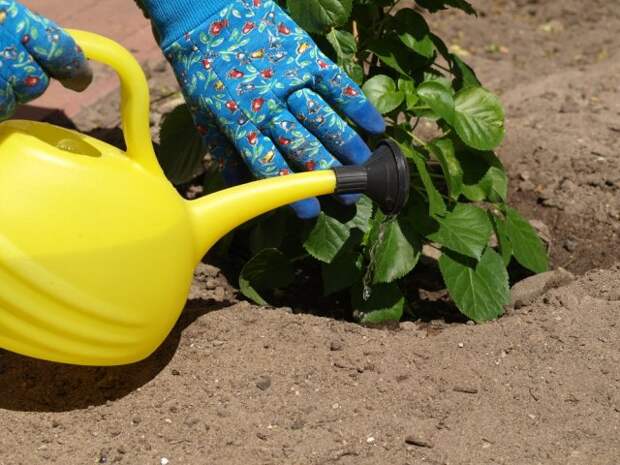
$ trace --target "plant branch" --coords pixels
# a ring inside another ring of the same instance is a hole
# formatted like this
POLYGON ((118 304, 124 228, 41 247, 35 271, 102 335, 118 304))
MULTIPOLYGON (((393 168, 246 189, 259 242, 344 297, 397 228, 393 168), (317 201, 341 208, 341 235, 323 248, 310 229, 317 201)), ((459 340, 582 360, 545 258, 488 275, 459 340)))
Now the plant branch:
POLYGON ((408 133, 417 144, 426 148, 428 146, 427 142, 426 142, 420 138, 412 131, 408 133))

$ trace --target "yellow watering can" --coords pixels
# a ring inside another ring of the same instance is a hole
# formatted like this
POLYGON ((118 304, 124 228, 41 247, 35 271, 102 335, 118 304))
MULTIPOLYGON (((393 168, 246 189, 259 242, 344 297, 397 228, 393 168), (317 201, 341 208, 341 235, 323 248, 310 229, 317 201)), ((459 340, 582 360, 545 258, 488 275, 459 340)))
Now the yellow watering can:
POLYGON ((196 265, 211 246, 233 228, 264 212, 309 197, 333 193, 366 192, 388 214, 398 213, 406 201, 410 183, 407 164, 394 144, 384 141, 366 166, 303 173, 258 181, 230 188, 193 201, 184 200, 166 179, 158 163, 150 140, 148 86, 141 68, 128 51, 109 39, 88 32, 70 31, 89 58, 110 65, 120 76, 122 92, 122 117, 127 153, 100 141, 71 130, 37 122, 12 120, 0 124, 0 348, 47 360, 84 365, 118 365, 138 361, 150 355, 164 341, 183 309, 196 265))

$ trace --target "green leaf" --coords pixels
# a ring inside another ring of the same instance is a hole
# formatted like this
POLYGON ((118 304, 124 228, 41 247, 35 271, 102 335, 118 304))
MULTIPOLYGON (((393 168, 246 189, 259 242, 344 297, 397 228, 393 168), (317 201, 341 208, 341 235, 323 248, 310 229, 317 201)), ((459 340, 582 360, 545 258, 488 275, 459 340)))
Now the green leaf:
POLYGON ((369 231, 371 227, 371 219, 373 212, 373 204, 371 199, 366 196, 362 196, 360 200, 356 204, 356 215, 352 219, 348 221, 345 225, 350 229, 356 228, 365 233, 369 231))
POLYGON ((462 0, 416 0, 417 4, 433 13, 440 10, 443 10, 449 7, 454 7, 460 9, 465 12, 471 15, 477 15, 476 11, 473 7, 468 1, 462 0))
POLYGON ((407 109, 410 110, 414 108, 416 104, 419 100, 419 96, 417 94, 414 81, 410 79, 406 79, 398 78, 398 87, 400 91, 404 93, 405 97, 406 105, 407 109))
POLYGON ((424 17, 411 8, 403 8, 394 17, 393 21, 395 30, 401 42, 416 53, 426 58, 432 58, 435 53, 435 47, 432 39, 429 33, 429 28, 424 17))
POLYGON ((337 64, 344 69, 347 73, 356 83, 361 84, 364 79, 364 72, 362 67, 356 62, 357 44, 354 36, 350 32, 333 29, 325 36, 336 52, 337 64))
POLYGON ((507 233, 513 248, 513 254, 516 260, 524 267, 536 273, 546 272, 549 266, 547 253, 541 240, 530 223, 521 216, 518 211, 510 207, 506 207, 506 225, 507 233))
POLYGON ((333 29, 325 36, 334 49, 338 58, 338 64, 341 65, 344 60, 355 56, 357 52, 357 46, 355 38, 350 32, 333 29))
POLYGON ((453 87, 458 90, 469 87, 480 87, 481 84, 472 68, 457 55, 450 52, 444 41, 439 37, 431 33, 430 36, 438 52, 451 66, 451 70, 455 77, 453 83, 453 87))
POLYGON ((440 226, 435 217, 429 213, 430 208, 426 199, 419 195, 413 195, 402 213, 401 212, 400 218, 405 218, 412 229, 417 235, 423 238, 439 230, 440 226))
POLYGON ((195 128, 190 111, 187 105, 183 104, 178 106, 164 117, 160 131, 160 145, 156 155, 168 179, 176 185, 188 182, 204 172, 203 159, 207 151, 201 136, 195 128))
POLYGON ((221 171, 215 166, 211 165, 205 172, 203 179, 203 193, 206 195, 213 193, 226 188, 226 183, 224 179, 221 171))
POLYGON ((332 28, 344 25, 349 19, 352 9, 352 0, 287 0, 287 9, 295 21, 303 28, 307 31, 313 33, 323 33, 332 28))
POLYGON ((463 170, 458 159, 456 157, 453 142, 447 138, 442 138, 429 143, 429 147, 432 153, 439 161, 447 184, 450 196, 453 200, 457 200, 461 193, 463 188, 463 170))
POLYGON ((456 54, 450 54, 450 58, 454 65, 453 72, 454 70, 457 77, 457 85, 459 89, 471 87, 480 87, 481 84, 472 68, 466 63, 456 54))
POLYGON ((364 71, 361 65, 352 61, 346 61, 341 65, 346 72, 357 84, 361 86, 364 80, 364 71))
POLYGON ((439 225, 439 230, 428 235, 428 239, 436 242, 449 249, 469 257, 480 259, 482 253, 486 247, 492 233, 492 225, 485 210, 469 204, 457 204, 454 209, 443 217, 437 217, 435 218, 439 225))
POLYGON ((449 124, 454 126, 455 118, 455 102, 453 97, 451 91, 438 81, 436 80, 429 81, 426 81, 420 84, 417 89, 417 93, 424 103, 429 106, 432 110, 449 124))
POLYGON ((251 230, 249 236, 249 243, 250 251, 255 254, 264 249, 280 248, 283 242, 285 237, 289 232, 286 227, 287 216, 282 209, 270 213, 267 217, 259 219, 257 223, 251 230))
POLYGON ((321 270, 324 293, 327 296, 350 287, 361 278, 363 258, 360 252, 361 242, 363 235, 358 232, 351 235, 345 244, 338 253, 331 263, 321 263, 321 270))
POLYGON ((385 114, 390 112, 398 107, 404 100, 404 94, 396 88, 396 84, 393 79, 385 75, 377 75, 366 82, 363 86, 363 91, 370 101, 377 109, 380 113, 385 114))
POLYGON ((493 224, 494 231, 497 239, 499 251, 505 265, 506 267, 510 262, 512 257, 513 251, 512 244, 509 237, 508 232, 506 221, 504 219, 490 213, 489 213, 491 220, 493 224))
POLYGON ((425 70, 423 74, 423 82, 436 82, 442 85, 449 91, 450 95, 455 96, 455 91, 452 86, 452 81, 445 76, 439 72, 432 69, 425 70))
POLYGON ((374 256, 374 265, 373 284, 390 283, 407 275, 417 265, 422 249, 422 244, 418 237, 404 220, 394 220, 386 222, 384 216, 379 212, 370 236, 370 246, 374 256))
POLYGON ((400 40, 395 36, 388 36, 373 41, 367 46, 368 50, 376 55, 382 63, 398 72, 404 76, 408 77, 410 70, 421 64, 411 57, 411 53, 407 53, 407 49, 402 46, 400 40))
POLYGON ((331 262, 346 242, 350 235, 350 229, 339 221, 321 212, 313 229, 304 243, 305 250, 316 259, 327 263, 331 262))
POLYGON ((481 152, 473 150, 467 150, 463 151, 457 151, 456 156, 463 170, 463 194, 470 200, 475 202, 487 200, 497 203, 502 203, 506 201, 508 192, 508 178, 504 166, 496 155, 492 152, 481 152))
POLYGON ((439 267, 445 283, 452 298, 461 312, 473 320, 479 322, 495 319, 503 313, 503 306, 510 302, 510 295, 508 275, 501 257, 489 247, 482 256, 479 262, 447 251, 443 253, 439 260, 439 267))
POLYGON ((447 209, 444 201, 440 193, 435 186, 429 173, 424 156, 411 147, 403 144, 399 144, 406 157, 414 162, 415 167, 421 179, 428 197, 429 213, 431 215, 437 215, 445 213, 447 209))
POLYGON ((239 287, 241 292, 248 298, 261 305, 269 305, 259 293, 259 291, 285 287, 292 283, 294 274, 291 264, 286 256, 276 249, 264 249, 247 262, 242 269, 239 278, 239 287))
POLYGON ((362 299, 363 291, 363 287, 360 283, 352 289, 352 307, 362 313, 361 322, 365 324, 378 324, 390 321, 399 321, 402 317, 404 309, 405 299, 396 283, 372 285, 370 298, 366 301, 362 299))
POLYGON ((504 136, 504 111, 499 99, 494 95, 481 87, 471 87, 460 90, 456 95, 454 102, 455 117, 452 124, 447 120, 454 128, 459 136, 465 144, 478 150, 492 150, 501 144, 504 136))

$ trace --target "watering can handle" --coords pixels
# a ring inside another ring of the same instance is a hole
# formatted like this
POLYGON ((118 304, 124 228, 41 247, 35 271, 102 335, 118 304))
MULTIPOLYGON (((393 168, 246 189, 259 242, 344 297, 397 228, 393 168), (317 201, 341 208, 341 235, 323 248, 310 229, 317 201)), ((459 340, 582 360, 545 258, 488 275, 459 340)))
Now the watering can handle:
POLYGON ((131 53, 121 45, 112 40, 94 33, 69 29, 68 31, 89 59, 106 64, 116 71, 119 77, 121 85, 121 106, 122 124, 128 156, 150 171, 156 174, 164 174, 156 158, 151 139, 149 120, 150 101, 148 84, 142 69, 131 53))

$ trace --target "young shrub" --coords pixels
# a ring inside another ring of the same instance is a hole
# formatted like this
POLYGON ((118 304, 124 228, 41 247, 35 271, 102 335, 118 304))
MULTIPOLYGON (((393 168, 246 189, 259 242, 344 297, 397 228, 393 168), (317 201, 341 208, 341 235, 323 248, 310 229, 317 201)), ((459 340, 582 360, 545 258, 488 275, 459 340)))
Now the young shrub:
MULTIPOLYGON (((307 274, 320 270, 325 295, 348 291, 355 314, 366 324, 401 319, 407 302, 401 289, 405 277, 414 275, 424 244, 440 250, 439 269, 451 297, 461 312, 474 321, 497 319, 510 299, 507 267, 512 259, 536 274, 548 268, 547 252, 531 225, 507 204, 507 176, 503 165, 494 152, 504 138, 504 111, 498 98, 482 86, 472 69, 431 31, 423 14, 454 7, 474 16, 477 12, 466 0, 418 0, 414 5, 396 0, 289 0, 279 2, 303 28, 312 33, 320 47, 362 85, 364 92, 387 120, 387 135, 399 144, 410 163, 412 180, 409 204, 397 218, 387 218, 365 197, 353 208, 343 208, 327 200, 319 218, 310 226, 282 210, 251 223, 239 233, 249 254, 239 275, 240 291, 259 304, 266 304, 261 292, 291 284, 294 270, 304 266, 307 274)), ((194 137, 181 137, 179 132, 188 131, 188 112, 181 107, 164 119, 160 157, 171 180, 183 183, 204 172, 204 150, 194 137), (192 141, 180 153, 178 140, 192 141)), ((207 192, 217 185, 211 172, 204 176, 207 192)))

